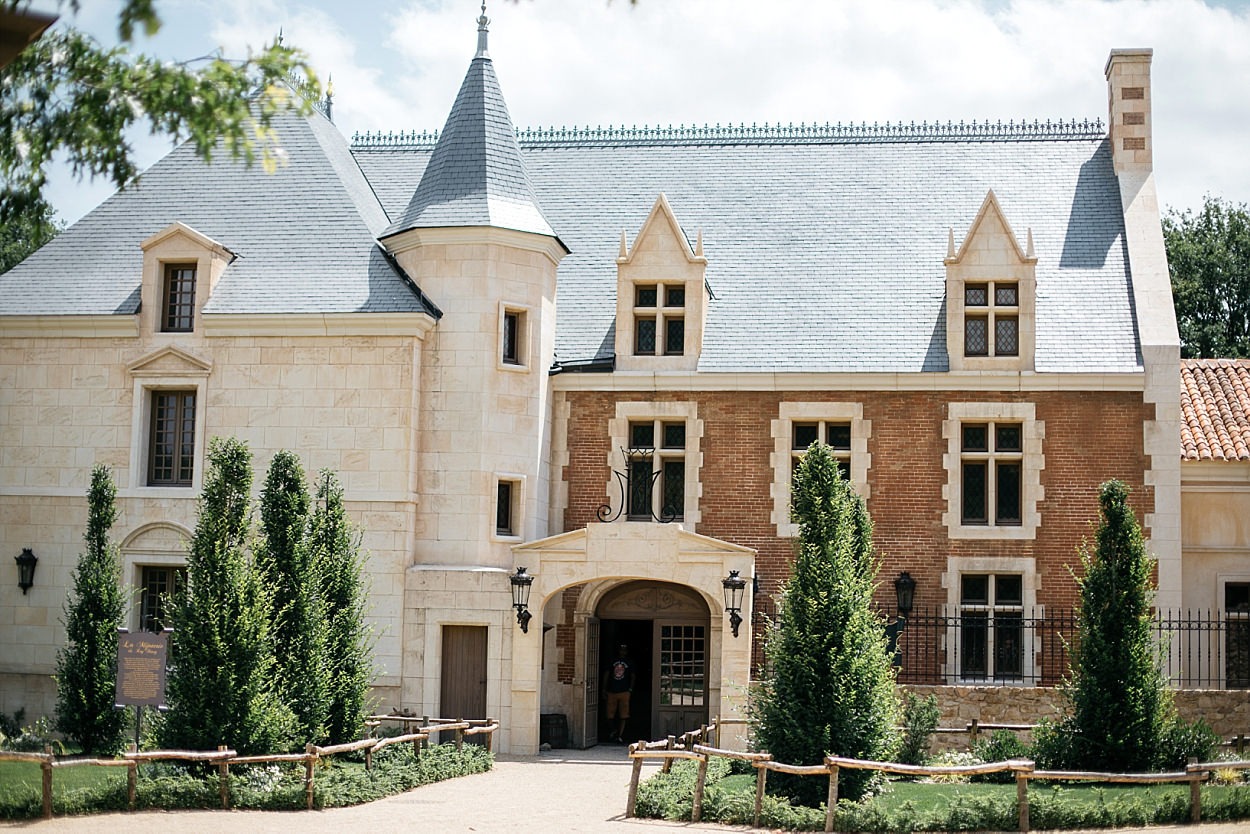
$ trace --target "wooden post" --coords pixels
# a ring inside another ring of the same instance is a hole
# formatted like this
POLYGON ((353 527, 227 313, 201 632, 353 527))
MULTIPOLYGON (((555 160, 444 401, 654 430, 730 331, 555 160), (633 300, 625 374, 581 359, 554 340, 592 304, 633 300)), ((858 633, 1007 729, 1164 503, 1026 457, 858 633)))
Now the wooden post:
POLYGON ((631 779, 628 793, 626 813, 625 814, 626 818, 632 818, 635 814, 635 810, 636 800, 640 775, 643 763, 643 759, 640 757, 634 759, 633 763, 631 779))
POLYGON ((429 745, 429 740, 428 736, 430 735, 428 728, 430 724, 430 719, 428 715, 422 715, 422 727, 426 729, 427 738, 422 743, 422 747, 428 749, 429 745))
POLYGON ((1018 827, 1020 832, 1028 832, 1030 828, 1028 797, 1028 780, 1025 771, 1016 771, 1015 775, 1017 785, 1018 827))
POLYGON ((367 772, 372 770, 372 759, 373 747, 365 748, 365 763, 367 772))
MULTIPOLYGON (((1201 822, 1201 795, 1200 790, 1202 777, 1206 774, 1200 771, 1191 771, 1190 792, 1190 815, 1191 823, 1195 824, 1201 822)), ((1189 765, 1195 765, 1198 761, 1196 757, 1191 757, 1187 760, 1189 765)))
MULTIPOLYGON (((464 736, 463 729, 459 727, 455 731, 455 745, 458 753, 462 751, 464 736)), ((457 717, 456 722, 459 723, 463 723, 463 719, 457 717)))
POLYGON ((968 726, 968 733, 969 737, 968 744, 968 749, 970 753, 979 737, 979 719, 973 717, 968 726))
POLYGON ((827 799, 827 811, 824 832, 832 832, 835 830, 835 817, 838 798, 838 788, 839 768, 837 765, 829 764, 829 783, 827 799))
POLYGON ((762 812, 762 802, 765 794, 767 774, 768 769, 757 764, 757 778, 753 826, 758 828, 760 824, 760 819, 762 812))
POLYGON ((1245 733, 1239 733, 1236 738, 1236 751, 1239 757, 1245 752, 1245 733))
POLYGON ((42 817, 49 820, 53 816, 52 797, 53 784, 52 779, 52 755, 50 746, 45 746, 44 752, 45 758, 40 762, 42 781, 42 817))
MULTIPOLYGON (((668 773, 670 772, 673 760, 670 758, 665 758, 661 770, 662 773, 668 773)), ((675 735, 668 735, 665 749, 670 750, 674 749, 675 745, 675 735)))
POLYGON ((137 761, 130 761, 127 766, 127 788, 128 810, 133 811, 136 805, 137 781, 137 761))
POLYGON ((701 755, 698 761, 696 782, 693 799, 691 821, 696 823, 701 821, 701 816, 702 804, 709 758, 707 755, 701 755))
MULTIPOLYGON (((222 808, 228 810, 229 808, 229 775, 228 771, 229 765, 227 760, 223 760, 218 764, 219 774, 219 789, 222 808)), ((219 745, 217 749, 219 752, 227 749, 226 745, 219 745)))
MULTIPOLYGON (((485 733, 485 748, 488 753, 493 752, 493 731, 485 733)), ((488 717, 486 720, 486 726, 489 727, 495 724, 494 720, 488 717)))
POLYGON ((308 742, 305 748, 305 782, 306 808, 311 811, 314 806, 314 777, 316 756, 314 743, 308 742))

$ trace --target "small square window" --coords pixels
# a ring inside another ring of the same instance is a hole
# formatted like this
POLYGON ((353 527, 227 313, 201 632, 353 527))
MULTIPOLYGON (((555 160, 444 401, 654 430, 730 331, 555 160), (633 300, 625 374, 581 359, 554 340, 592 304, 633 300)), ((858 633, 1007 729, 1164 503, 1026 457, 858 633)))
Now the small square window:
POLYGON ((654 438, 654 423, 650 422, 640 423, 630 423, 630 444, 632 449, 651 449, 655 447, 654 438))
POLYGON ((984 424, 964 424, 962 428, 962 450, 966 452, 985 452, 989 451, 988 442, 988 427, 984 424))
POLYGON ((833 450, 844 452, 849 452, 851 447, 851 428, 849 423, 832 423, 827 425, 827 443, 833 450))
POLYGON ((640 285, 636 287, 636 298, 635 307, 652 308, 657 307, 658 295, 658 288, 654 285, 640 285))
POLYGON ((1250 612, 1250 583, 1244 582, 1227 582, 1225 586, 1225 611, 1250 612))
POLYGON ((969 284, 965 286, 965 306, 988 306, 988 284, 969 284))
POLYGON ((995 283, 995 306, 1018 306, 1018 286, 1013 283, 1006 284, 1002 283, 995 283))
POLYGON ((805 450, 813 443, 819 439, 818 424, 814 423, 793 423, 793 436, 794 438, 792 448, 795 450, 805 450))
POLYGON ((165 267, 161 327, 162 332, 192 332, 194 323, 196 272, 196 266, 192 264, 167 264, 165 267))
POLYGON ((989 576, 978 574, 966 574, 961 577, 961 605, 989 605, 989 576))
POLYGON ((663 448, 668 449, 684 449, 686 445, 686 426, 684 422, 678 423, 663 423, 663 448))
POLYGON ((995 429, 995 452, 1022 452, 1022 427, 1018 424, 996 424, 995 429))
POLYGON ((670 308, 679 307, 684 307, 685 303, 685 290, 684 286, 678 285, 669 285, 665 287, 665 306, 670 308))

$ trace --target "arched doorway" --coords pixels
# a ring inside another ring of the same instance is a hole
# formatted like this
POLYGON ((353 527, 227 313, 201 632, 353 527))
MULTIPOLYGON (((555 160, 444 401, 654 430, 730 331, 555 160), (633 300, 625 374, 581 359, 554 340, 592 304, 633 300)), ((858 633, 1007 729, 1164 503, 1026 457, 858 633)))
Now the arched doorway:
MULTIPOLYGON (((704 599, 693 589, 672 583, 653 581, 630 581, 606 593, 597 606, 587 637, 597 632, 598 648, 588 645, 588 663, 597 662, 595 682, 601 682, 620 645, 627 645, 636 676, 630 719, 626 727, 625 739, 656 739, 693 729, 708 722, 708 664, 710 611, 704 599)), ((610 734, 605 711, 597 709, 598 739, 608 738, 610 734)))

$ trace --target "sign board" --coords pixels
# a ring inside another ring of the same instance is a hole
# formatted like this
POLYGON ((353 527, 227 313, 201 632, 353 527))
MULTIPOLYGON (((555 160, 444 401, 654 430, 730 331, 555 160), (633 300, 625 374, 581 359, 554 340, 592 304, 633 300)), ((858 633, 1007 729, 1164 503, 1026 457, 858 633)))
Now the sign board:
POLYGON ((115 704, 120 707, 131 705, 165 707, 166 664, 169 630, 160 633, 144 632, 131 633, 122 628, 119 632, 117 685, 115 704))

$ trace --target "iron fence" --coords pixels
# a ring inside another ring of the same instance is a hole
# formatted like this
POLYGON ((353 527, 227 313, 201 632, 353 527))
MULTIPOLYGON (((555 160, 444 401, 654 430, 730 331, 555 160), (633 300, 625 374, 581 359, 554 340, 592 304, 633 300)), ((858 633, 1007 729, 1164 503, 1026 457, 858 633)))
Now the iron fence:
MULTIPOLYGON (((1057 686, 1069 669, 1069 650, 1077 641, 1077 612, 1073 609, 1011 609, 980 607, 950 609, 945 606, 912 610, 897 637, 897 659, 900 683, 940 685, 1004 685, 1057 686)), ((1250 612, 1187 609, 1157 611, 1153 631, 1162 649, 1163 667, 1174 689, 1250 689, 1250 612)))

